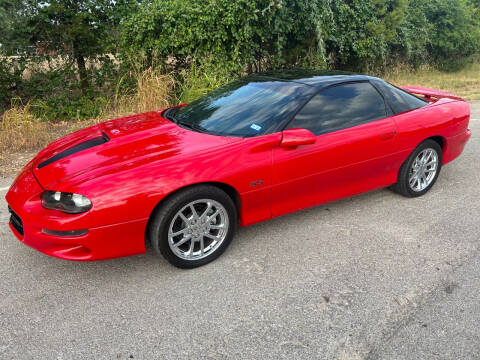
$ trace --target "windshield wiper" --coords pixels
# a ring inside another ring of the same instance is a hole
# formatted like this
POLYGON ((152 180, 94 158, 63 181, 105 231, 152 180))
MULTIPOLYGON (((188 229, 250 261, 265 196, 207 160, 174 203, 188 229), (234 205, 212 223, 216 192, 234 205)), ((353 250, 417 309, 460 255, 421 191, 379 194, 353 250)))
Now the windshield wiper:
POLYGON ((179 108, 177 107, 172 107, 174 108, 167 109, 163 114, 164 117, 178 125, 194 130, 198 132, 206 133, 209 132, 207 129, 195 123, 191 123, 183 120, 181 120, 175 117, 175 113, 177 112, 179 108))
POLYGON ((200 132, 205 133, 209 132, 208 130, 200 125, 196 124, 197 123, 192 123, 177 119, 175 120, 177 124, 191 129, 200 132))
POLYGON ((178 109, 179 108, 174 107, 166 110, 163 114, 164 117, 169 120, 175 123, 177 123, 177 120, 174 115, 178 109))

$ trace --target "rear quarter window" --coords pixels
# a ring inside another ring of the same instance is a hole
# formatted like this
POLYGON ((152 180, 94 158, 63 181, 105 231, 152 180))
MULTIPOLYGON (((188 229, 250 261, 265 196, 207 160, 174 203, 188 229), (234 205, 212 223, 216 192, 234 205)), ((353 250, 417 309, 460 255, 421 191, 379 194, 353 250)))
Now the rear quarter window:
POLYGON ((429 103, 428 101, 421 99, 416 96, 394 86, 382 80, 374 80, 374 84, 383 94, 392 109, 392 111, 396 114, 416 109, 424 106, 429 103))

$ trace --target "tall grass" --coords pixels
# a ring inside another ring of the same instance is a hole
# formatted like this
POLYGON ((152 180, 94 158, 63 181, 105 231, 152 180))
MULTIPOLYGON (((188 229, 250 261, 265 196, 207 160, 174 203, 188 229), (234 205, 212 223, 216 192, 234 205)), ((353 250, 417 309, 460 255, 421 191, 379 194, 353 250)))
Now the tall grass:
POLYGON ((60 123, 44 121, 35 116, 34 106, 31 102, 24 105, 19 101, 14 102, 10 108, 0 117, 0 150, 2 154, 25 150, 36 150, 43 147, 54 139, 76 130, 109 119, 139 113, 162 109, 169 106, 192 101, 211 90, 231 81, 224 71, 216 70, 211 67, 199 67, 193 64, 190 69, 178 73, 166 72, 163 67, 150 67, 145 70, 135 70, 131 75, 135 80, 134 89, 124 90, 123 83, 125 78, 120 79, 116 85, 114 94, 106 99, 98 117, 93 119, 60 123))
POLYGON ((225 69, 219 68, 214 65, 204 62, 204 65, 197 65, 194 61, 188 70, 183 70, 177 75, 178 89, 177 95, 179 103, 188 103, 204 95, 210 91, 228 83, 236 78, 232 73, 225 69))
POLYGON ((442 71, 431 67, 427 65, 422 66, 416 70, 406 66, 398 66, 386 72, 383 76, 386 80, 396 85, 404 85, 417 86, 437 89, 452 93, 467 100, 480 100, 480 62, 477 61, 466 65, 462 68, 456 71, 442 71))
POLYGON ((113 96, 105 104, 97 121, 116 116, 120 116, 162 109, 172 105, 191 102, 212 90, 221 86, 233 80, 232 74, 227 71, 208 64, 200 66, 193 62, 190 68, 177 72, 165 70, 164 66, 151 66, 144 70, 139 70, 143 67, 139 64, 135 64, 133 74, 129 74, 135 79, 135 85, 134 90, 123 90, 122 85, 126 78, 121 78, 118 82, 113 96))
POLYGON ((6 152, 13 152, 21 150, 32 150, 37 149, 52 140, 53 136, 52 128, 52 124, 46 122, 42 122, 32 114, 30 104, 23 105, 17 102, 13 104, 11 108, 4 112, 0 122, 0 151, 2 154, 6 152))
POLYGON ((121 91, 124 78, 121 78, 118 82, 114 94, 106 103, 101 112, 98 120, 114 117, 157 110, 170 106, 175 102, 175 94, 176 82, 174 76, 170 73, 165 73, 158 69, 151 67, 143 71, 137 71, 133 74, 136 83, 134 90, 121 91))

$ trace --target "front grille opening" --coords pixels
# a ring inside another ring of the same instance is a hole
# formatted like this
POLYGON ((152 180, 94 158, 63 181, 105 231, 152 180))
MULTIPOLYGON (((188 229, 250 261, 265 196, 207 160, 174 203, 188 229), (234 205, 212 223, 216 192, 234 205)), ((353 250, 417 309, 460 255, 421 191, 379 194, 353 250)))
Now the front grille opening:
POLYGON ((77 230, 61 231, 46 229, 42 229, 42 232, 48 235, 63 237, 71 237, 80 236, 84 235, 88 233, 88 229, 77 230))
POLYGON ((12 210, 10 206, 8 206, 8 209, 10 213, 10 222, 15 229, 16 229, 19 234, 23 236, 24 234, 23 223, 19 216, 12 210))

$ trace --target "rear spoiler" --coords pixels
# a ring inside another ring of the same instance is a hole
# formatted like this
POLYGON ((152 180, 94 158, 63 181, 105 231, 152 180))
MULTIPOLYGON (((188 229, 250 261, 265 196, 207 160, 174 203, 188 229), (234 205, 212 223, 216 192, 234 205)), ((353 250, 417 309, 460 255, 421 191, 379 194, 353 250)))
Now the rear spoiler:
POLYGON ((451 99, 464 101, 464 99, 443 91, 433 89, 418 87, 404 86, 400 86, 400 88, 410 93, 419 95, 423 95, 427 100, 432 101, 437 100, 441 98, 449 98, 451 99))

